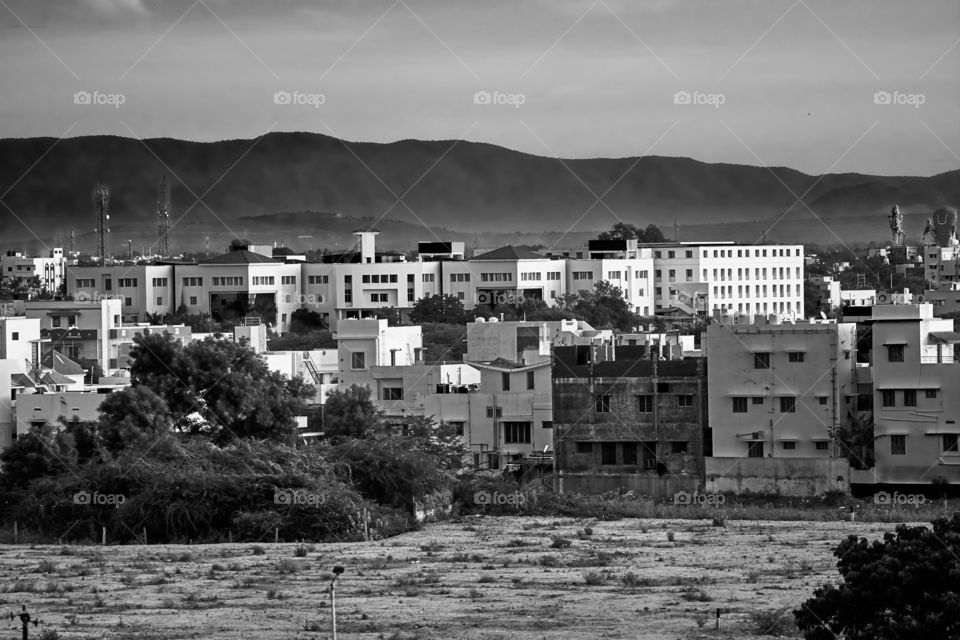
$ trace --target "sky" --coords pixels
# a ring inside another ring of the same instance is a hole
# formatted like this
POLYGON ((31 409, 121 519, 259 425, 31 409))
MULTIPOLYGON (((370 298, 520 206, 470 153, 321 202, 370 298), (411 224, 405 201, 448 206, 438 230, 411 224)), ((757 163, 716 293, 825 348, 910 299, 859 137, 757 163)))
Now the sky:
POLYGON ((888 175, 930 175, 960 168, 960 3, 953 0, 911 2, 880 0, 819 1, 811 0, 345 0, 338 2, 283 0, 0 0, 0 137, 117 135, 141 138, 168 137, 202 141, 254 137, 270 131, 312 131, 355 141, 388 142, 404 139, 467 140, 491 143, 541 156, 579 158, 651 155, 691 157, 701 161, 792 167, 810 174, 852 172, 888 175))

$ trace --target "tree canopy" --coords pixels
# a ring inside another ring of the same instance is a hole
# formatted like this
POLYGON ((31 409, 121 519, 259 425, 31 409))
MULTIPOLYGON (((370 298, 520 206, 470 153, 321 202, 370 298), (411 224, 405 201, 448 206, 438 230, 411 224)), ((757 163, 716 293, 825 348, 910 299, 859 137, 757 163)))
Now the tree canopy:
POLYGON ((643 230, 633 224, 622 222, 618 222, 613 225, 609 231, 602 232, 598 235, 598 239, 602 240, 625 239, 636 239, 641 243, 650 243, 665 242, 666 239, 661 231, 656 225, 650 224, 643 230))
POLYGON ((937 519, 932 527, 899 525, 894 533, 885 533, 882 541, 868 542, 866 538, 850 536, 837 547, 834 554, 838 559, 837 566, 843 580, 838 586, 828 584, 816 589, 813 597, 794 613, 798 626, 808 640, 831 640, 841 637, 851 640, 922 638, 926 640, 946 640, 960 637, 960 513, 954 513, 951 519, 937 519))
POLYGON ((422 297, 416 302, 410 313, 410 319, 414 324, 433 323, 464 324, 470 320, 471 316, 465 311, 462 301, 455 296, 443 294, 422 297))

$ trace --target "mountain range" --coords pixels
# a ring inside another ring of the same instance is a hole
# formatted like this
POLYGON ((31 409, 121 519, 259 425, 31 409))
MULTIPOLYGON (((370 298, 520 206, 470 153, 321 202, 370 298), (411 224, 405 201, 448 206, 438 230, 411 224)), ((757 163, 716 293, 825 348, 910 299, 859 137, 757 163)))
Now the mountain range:
POLYGON ((563 159, 536 156, 480 142, 404 140, 388 144, 349 142, 317 133, 271 133, 254 139, 211 142, 103 137, 0 139, 0 245, 3 249, 54 245, 58 232, 62 246, 72 230, 80 250, 92 251, 96 220, 92 192, 100 179, 110 187, 110 246, 150 246, 156 239, 156 207, 160 176, 167 175, 172 245, 176 251, 220 250, 235 236, 262 243, 281 242, 298 249, 348 247, 353 227, 371 225, 381 229, 380 246, 405 249, 418 240, 460 239, 478 247, 515 243, 574 246, 620 220, 641 226, 658 224, 668 237, 754 242, 764 237, 772 241, 847 243, 888 239, 887 214, 894 203, 904 212, 907 237, 920 236, 926 216, 937 207, 960 205, 960 170, 929 176, 876 176, 853 173, 810 175, 789 168, 705 163, 687 158, 664 157, 563 159))

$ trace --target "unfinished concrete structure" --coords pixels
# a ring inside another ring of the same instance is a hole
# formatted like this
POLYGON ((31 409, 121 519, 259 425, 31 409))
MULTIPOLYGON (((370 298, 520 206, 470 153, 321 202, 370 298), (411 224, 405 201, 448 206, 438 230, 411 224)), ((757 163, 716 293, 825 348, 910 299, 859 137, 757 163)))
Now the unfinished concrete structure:
POLYGON ((704 455, 709 453, 710 436, 706 425, 707 413, 706 365, 702 359, 663 361, 649 358, 641 347, 617 347, 613 360, 583 362, 583 353, 572 347, 557 347, 555 351, 553 374, 553 420, 557 471, 555 482, 557 491, 573 493, 595 493, 613 490, 629 490, 658 497, 670 497, 680 491, 694 491, 702 484, 702 463, 704 455))

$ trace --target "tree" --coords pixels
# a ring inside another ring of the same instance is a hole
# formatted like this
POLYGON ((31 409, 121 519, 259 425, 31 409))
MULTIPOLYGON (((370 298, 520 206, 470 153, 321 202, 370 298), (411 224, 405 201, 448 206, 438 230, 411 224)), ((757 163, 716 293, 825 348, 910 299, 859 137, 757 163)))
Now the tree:
POLYGON ((270 371, 263 359, 246 345, 229 340, 209 337, 201 341, 195 341, 184 347, 170 336, 154 334, 134 337, 135 345, 131 352, 131 377, 133 386, 146 386, 165 399, 175 424, 180 430, 192 433, 208 433, 223 442, 237 436, 288 441, 296 435, 296 423, 293 416, 302 414, 304 401, 313 394, 313 388, 298 380, 291 380, 270 371), (197 412, 204 420, 198 421, 189 418, 197 412))
POLYGON ((329 329, 328 324, 318 312, 302 308, 293 311, 290 317, 290 333, 299 334, 307 334, 317 331, 324 331, 329 329))
POLYGON ((465 324, 469 319, 462 302, 455 296, 438 294, 421 298, 416 302, 410 313, 410 319, 414 324, 433 323, 465 324))
POLYGON ((287 333, 281 336, 276 336, 268 339, 267 344, 268 349, 272 351, 304 351, 318 349, 337 349, 337 341, 332 337, 332 333, 327 330, 320 330, 307 333, 287 333))
POLYGON ((463 325, 445 324, 424 324, 422 328, 422 338, 424 350, 424 358, 425 362, 456 361, 462 361, 466 346, 466 329, 463 325))
POLYGON ((173 419, 165 401, 147 386, 133 386, 109 394, 100 405, 100 419, 98 423, 98 432, 103 446, 113 454, 125 449, 143 449, 164 435, 172 432, 173 419))
POLYGON ((620 288, 613 285, 606 281, 598 281, 592 291, 582 291, 577 294, 568 294, 557 299, 561 309, 572 312, 597 329, 614 328, 623 331, 632 331, 639 322, 638 316, 631 312, 620 288))
POLYGON ((618 222, 613 225, 609 231, 602 232, 598 235, 598 239, 602 240, 623 239, 636 239, 641 243, 652 243, 665 242, 666 239, 661 231, 656 225, 650 224, 644 229, 641 229, 635 225, 623 222, 618 222))
POLYGON ((838 568, 843 580, 838 586, 828 584, 816 589, 813 597, 794 613, 798 626, 808 640, 831 640, 841 637, 851 640, 918 638, 929 640, 946 640, 960 637, 960 513, 954 513, 950 520, 943 518, 934 521, 932 531, 924 526, 899 525, 894 533, 885 533, 883 540, 870 543, 864 538, 850 536, 839 544, 834 554, 838 559, 838 568))
POLYGON ((77 452, 72 448, 73 440, 66 434, 55 434, 51 427, 42 427, 21 435, 14 440, 12 444, 0 453, 0 463, 2 463, 2 482, 6 489, 24 488, 34 479, 63 472, 75 462, 77 452))
POLYGON ((872 468, 875 463, 875 444, 874 425, 872 417, 866 413, 855 418, 851 413, 846 424, 842 424, 834 428, 831 435, 841 446, 842 454, 846 456, 853 469, 864 470, 872 468))
POLYGON ((368 386, 355 384, 345 389, 332 389, 328 394, 324 405, 323 424, 324 433, 327 437, 336 436, 345 436, 360 437, 368 432, 377 428, 380 420, 380 412, 373 403, 371 390, 368 386))

